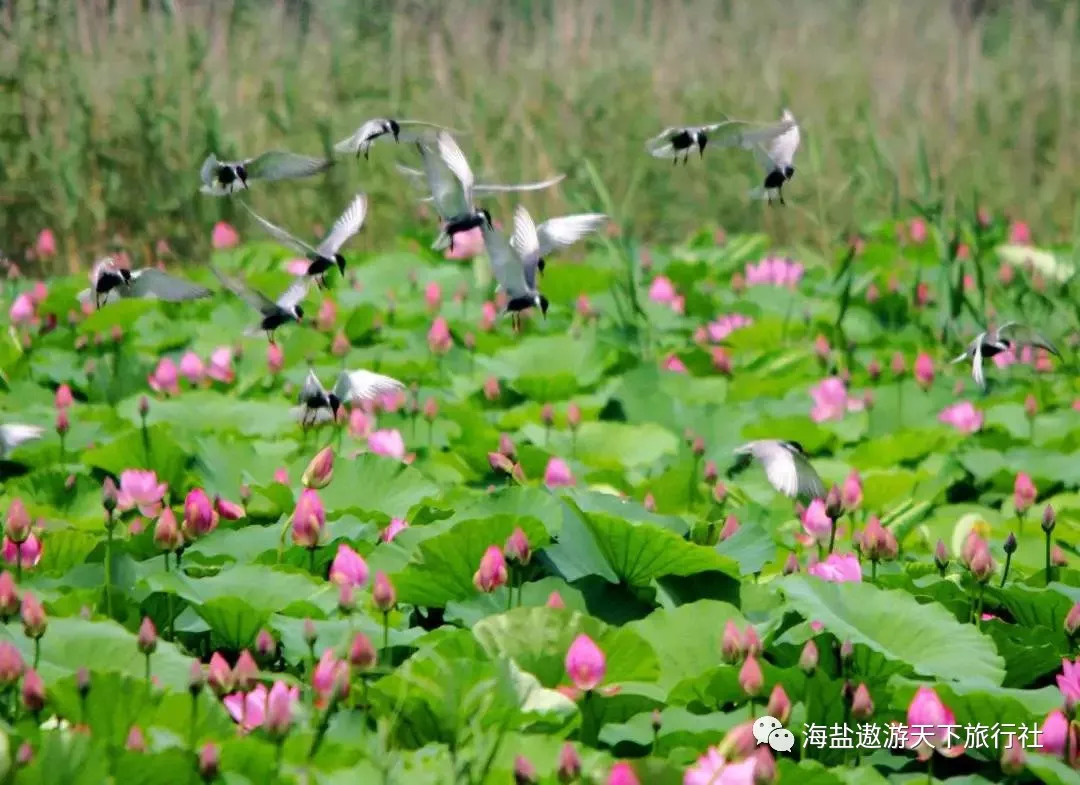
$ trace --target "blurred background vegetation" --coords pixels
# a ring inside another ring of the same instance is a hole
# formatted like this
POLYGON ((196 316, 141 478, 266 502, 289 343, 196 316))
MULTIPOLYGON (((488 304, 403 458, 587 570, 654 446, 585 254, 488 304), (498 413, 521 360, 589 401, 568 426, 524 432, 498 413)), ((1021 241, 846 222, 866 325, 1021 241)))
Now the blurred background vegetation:
MULTIPOLYGON (((907 198, 949 195, 1004 210, 1031 223, 1037 241, 1072 238, 1079 158, 1078 4, 1072 0, 753 0, 201 0, 0 0, 0 251, 42 273, 84 269, 98 254, 123 247, 137 263, 153 259, 159 239, 167 241, 176 258, 198 260, 205 254, 213 222, 228 219, 248 237, 261 236, 235 203, 198 194, 198 168, 206 153, 246 157, 273 148, 322 154, 367 118, 388 114, 439 121, 466 132, 459 138, 480 179, 510 181, 565 171, 569 177, 559 188, 524 198, 541 215, 569 209, 603 209, 596 181, 602 181, 623 229, 650 243, 672 240, 704 225, 768 231, 779 240, 824 247, 866 222, 906 210, 907 198), (750 155, 719 150, 678 169, 644 155, 642 142, 669 124, 707 122, 721 116, 772 121, 786 105, 802 120, 804 136, 785 210, 746 199, 759 178, 750 155), (60 254, 49 262, 26 260, 38 232, 47 226, 56 232, 60 254)), ((301 234, 332 221, 354 189, 371 194, 371 211, 357 248, 383 248, 418 226, 416 194, 392 167, 410 151, 382 144, 367 162, 344 157, 326 178, 264 186, 250 195, 257 210, 301 234)), ((513 200, 503 198, 492 211, 507 220, 513 200)))

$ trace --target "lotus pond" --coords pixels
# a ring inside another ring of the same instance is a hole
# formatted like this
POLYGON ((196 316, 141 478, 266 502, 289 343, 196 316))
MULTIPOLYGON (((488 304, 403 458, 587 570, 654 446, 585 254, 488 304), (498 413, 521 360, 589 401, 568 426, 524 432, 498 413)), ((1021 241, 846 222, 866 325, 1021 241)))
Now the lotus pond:
MULTIPOLYGON (((773 246, 767 238, 704 231, 675 248, 644 247, 617 235, 594 240, 584 260, 551 259, 541 283, 552 310, 527 320, 520 336, 495 315, 485 258, 447 262, 408 242, 382 255, 352 255, 348 275, 304 303, 314 324, 278 331, 278 344, 241 336, 252 314, 231 294, 180 304, 127 300, 84 314, 74 299, 86 278, 8 281, 0 356, 3 422, 45 426, 44 437, 11 450, 0 465, 6 532, 0 588, 0 782, 81 785, 104 783, 471 783, 750 784, 1077 782, 1077 703, 1080 699, 1080 391, 1071 352, 1080 317, 1069 253, 1032 247, 1021 226, 984 216, 953 222, 934 215, 871 227, 830 256, 773 246), (408 391, 343 413, 338 423, 304 431, 291 408, 310 364, 326 384, 343 368, 365 368, 403 380, 408 391), (776 492, 758 465, 732 472, 734 447, 760 437, 798 441, 836 497, 801 507, 776 492), (987 363, 988 393, 976 389, 967 363, 950 365, 986 317, 1034 323, 1063 350, 1064 359, 1027 351, 987 363), (755 738, 753 721, 768 714, 795 736, 786 752, 755 738)), ((213 262, 269 292, 285 289, 288 261, 273 244, 256 243, 215 250, 213 262)), ((216 290, 203 264, 173 269, 216 290)))

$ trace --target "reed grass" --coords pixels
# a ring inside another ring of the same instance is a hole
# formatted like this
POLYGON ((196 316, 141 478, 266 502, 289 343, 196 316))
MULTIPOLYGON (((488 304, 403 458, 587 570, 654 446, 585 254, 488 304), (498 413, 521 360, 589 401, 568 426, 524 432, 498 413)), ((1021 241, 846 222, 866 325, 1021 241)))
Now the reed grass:
MULTIPOLYGON (((710 223, 733 230, 764 229, 782 241, 823 247, 865 222, 903 212, 908 197, 955 196, 1024 217, 1043 241, 1072 235, 1079 150, 1075 121, 1078 103, 1077 3, 1004 2, 965 24, 940 0, 823 0, 793 4, 784 0, 543 0, 275 1, 28 0, 0 5, 0 249, 19 260, 43 226, 56 231, 62 251, 42 272, 83 269, 97 253, 124 247, 137 262, 153 257, 160 238, 181 258, 197 259, 206 252, 211 226, 219 219, 234 222, 245 236, 259 236, 236 204, 198 194, 198 167, 207 152, 239 157, 274 148, 324 154, 366 118, 388 114, 439 121, 463 130, 460 140, 481 179, 508 181, 568 172, 561 188, 523 198, 540 214, 598 206, 585 161, 595 166, 615 204, 622 229, 650 242, 666 242, 710 223), (642 142, 670 123, 707 122, 719 116, 771 121, 787 105, 802 122, 805 135, 786 209, 772 209, 745 196, 758 179, 752 158, 738 151, 708 150, 704 160, 677 167, 645 156, 642 142)), ((392 166, 409 152, 382 144, 367 162, 343 158, 325 179, 267 185, 249 195, 257 211, 302 233, 329 222, 355 189, 369 191, 372 207, 359 247, 384 248, 418 221, 415 193, 392 166)), ((514 197, 497 200, 492 211, 507 217, 514 197)))

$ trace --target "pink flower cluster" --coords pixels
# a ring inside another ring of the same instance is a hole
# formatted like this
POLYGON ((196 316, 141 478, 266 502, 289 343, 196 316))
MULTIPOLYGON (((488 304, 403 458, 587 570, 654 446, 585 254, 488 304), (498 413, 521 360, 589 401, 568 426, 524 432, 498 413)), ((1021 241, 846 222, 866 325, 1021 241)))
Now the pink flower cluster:
POLYGON ((677 292, 672 282, 666 276, 658 275, 653 280, 650 286, 648 294, 651 301, 669 306, 676 314, 683 314, 685 307, 685 298, 677 292))
POLYGON ((811 418, 816 422, 842 419, 847 411, 862 411, 865 407, 865 401, 861 398, 849 397, 845 383, 838 377, 829 377, 810 389, 810 394, 814 403, 811 412, 811 418))
POLYGON ((708 337, 714 342, 721 342, 736 330, 751 325, 754 320, 750 317, 738 313, 721 316, 707 325, 707 329, 708 337))
POLYGON ((12 325, 16 326, 35 324, 38 320, 37 308, 44 300, 48 294, 46 286, 41 282, 36 282, 31 289, 20 294, 15 298, 9 311, 9 318, 12 325))
MULTIPOLYGON (((148 377, 148 383, 152 390, 162 395, 176 395, 180 393, 179 380, 182 375, 192 387, 202 385, 207 379, 229 384, 235 380, 235 371, 233 367, 233 349, 228 346, 220 346, 212 352, 208 363, 204 364, 200 357, 193 351, 185 352, 178 365, 169 357, 162 358, 154 370, 148 377)), ((268 368, 276 374, 285 360, 279 351, 267 353, 268 368)))
POLYGON ((791 260, 779 257, 767 257, 757 263, 748 263, 745 267, 745 281, 748 286, 765 285, 793 288, 799 284, 805 269, 802 264, 791 260))

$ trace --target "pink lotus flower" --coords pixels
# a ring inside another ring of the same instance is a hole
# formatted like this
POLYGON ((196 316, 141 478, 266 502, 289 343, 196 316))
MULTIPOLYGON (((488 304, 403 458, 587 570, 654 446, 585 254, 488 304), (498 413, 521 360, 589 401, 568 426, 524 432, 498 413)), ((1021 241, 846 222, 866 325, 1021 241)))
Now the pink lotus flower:
POLYGON ((596 315, 589 298, 586 294, 582 293, 578 295, 575 306, 576 311, 579 316, 587 320, 596 315))
POLYGON ((24 292, 16 297, 9 311, 9 319, 13 325, 28 324, 34 319, 35 313, 35 305, 30 295, 24 292))
POLYGON ((920 760, 927 760, 935 751, 947 757, 956 757, 964 753, 964 746, 950 744, 957 740, 955 730, 948 727, 956 725, 955 716, 942 702, 934 690, 926 686, 921 686, 915 694, 908 708, 907 717, 909 744, 916 750, 920 760))
POLYGON ((454 246, 452 250, 448 248, 444 253, 444 258, 450 260, 468 260, 480 254, 484 249, 483 234, 478 226, 465 232, 458 233, 454 237, 454 246))
POLYGON ((495 303, 489 301, 485 301, 482 306, 481 320, 479 325, 481 330, 487 332, 493 329, 497 319, 498 311, 495 303))
POLYGON ((284 262, 284 268, 287 273, 292 276, 301 276, 306 275, 311 262, 307 259, 303 258, 294 258, 284 262))
POLYGON ((807 569, 808 573, 829 582, 861 582, 862 573, 858 558, 852 554, 844 554, 832 553, 825 560, 810 565, 807 569))
POLYGON ((478 590, 487 593, 491 593, 497 588, 506 584, 508 577, 508 573, 505 559, 502 549, 495 545, 490 545, 482 556, 478 570, 474 573, 473 582, 478 590))
POLYGON ((672 353, 667 356, 662 362, 661 367, 666 371, 686 374, 688 371, 682 360, 676 354, 672 353))
POLYGON ((218 516, 209 497, 202 488, 194 488, 186 496, 184 506, 184 532, 191 540, 209 533, 218 525, 218 516))
POLYGON ((832 534, 832 522, 827 513, 824 501, 820 497, 812 500, 810 504, 804 511, 802 515, 802 521, 803 529, 818 543, 828 542, 832 534))
POLYGON ((280 484, 287 485, 289 484, 289 478, 287 470, 284 468, 279 468, 275 470, 273 477, 273 481, 280 484))
POLYGON ((349 672, 348 661, 337 659, 332 648, 326 648, 323 653, 312 674, 312 686, 316 696, 316 707, 323 707, 327 705, 335 692, 339 692, 339 697, 343 697, 347 692, 349 684, 349 672))
POLYGON ((314 548, 319 545, 325 525, 325 509, 317 491, 310 489, 305 489, 297 502, 292 518, 292 536, 294 544, 306 548, 314 548))
POLYGON ((284 364, 284 354, 279 343, 267 343, 267 367, 270 374, 275 375, 280 372, 284 364))
POLYGON ((23 542, 18 545, 8 537, 4 536, 0 554, 5 562, 11 565, 21 564, 22 568, 32 568, 39 563, 43 552, 43 548, 40 539, 32 532, 23 542))
POLYGON ((453 343, 452 338, 447 321, 444 316, 438 316, 433 322, 428 333, 428 344, 431 351, 435 354, 444 354, 449 351, 453 343))
POLYGON ((1067 713, 1071 713, 1080 703, 1080 656, 1073 662, 1062 659, 1062 673, 1056 676, 1057 687, 1061 691, 1067 713))
POLYGON ((913 218, 908 225, 908 235, 912 242, 916 244, 921 244, 926 240, 927 234, 927 227, 925 221, 921 218, 913 218))
POLYGON ((321 331, 328 332, 333 328, 337 318, 337 307, 333 299, 326 296, 322 301, 320 305, 316 320, 317 328, 321 331))
POLYGON ((501 394, 499 382, 497 378, 493 376, 488 376, 483 385, 483 392, 486 399, 493 402, 499 398, 501 394))
POLYGON ((1069 760, 1065 762, 1073 768, 1080 767, 1080 728, 1077 723, 1070 724, 1064 713, 1059 709, 1055 709, 1047 715, 1042 724, 1041 745, 1043 754, 1064 757, 1067 748, 1069 752, 1069 760))
POLYGON ((400 518, 392 518, 389 524, 380 532, 380 538, 383 542, 390 543, 402 531, 408 527, 408 523, 404 520, 400 518))
POLYGON ((211 238, 212 247, 219 250, 232 248, 239 244, 239 235, 235 229, 229 224, 220 220, 213 228, 211 238))
POLYGON ((575 484, 575 479, 569 466, 562 460, 556 457, 550 457, 544 472, 544 483, 549 487, 571 486, 575 484))
POLYGON ((219 517, 228 520, 238 520, 247 516, 243 506, 216 496, 214 500, 214 508, 219 517))
POLYGON ((50 258, 57 254, 57 245, 55 235, 51 229, 45 228, 40 231, 35 242, 35 253, 38 258, 45 259, 50 258))
POLYGON ((618 762, 612 766, 606 781, 606 785, 641 785, 630 763, 624 762, 618 762))
POLYGON ((179 366, 179 373, 187 379, 190 384, 195 385, 201 382, 205 374, 204 364, 197 354, 191 351, 187 351, 182 357, 179 366))
POLYGON ((440 308, 442 301, 442 292, 441 287, 437 282, 433 281, 428 283, 425 289, 425 301, 429 310, 436 311, 440 308))
POLYGON ((347 585, 357 588, 364 586, 367 582, 369 573, 367 565, 363 558, 347 544, 340 543, 329 572, 329 579, 339 585, 347 585))
POLYGON ((72 391, 69 385, 65 384, 61 384, 57 389, 54 398, 54 407, 59 410, 65 409, 71 406, 74 401, 72 391))
POLYGON ((158 482, 156 472, 149 470, 141 470, 134 469, 122 471, 120 478, 120 486, 117 498, 117 510, 123 512, 137 507, 141 515, 145 517, 156 517, 162 509, 161 501, 167 489, 167 484, 158 482))
POLYGON ((155 392, 168 395, 179 395, 178 378, 178 372, 175 364, 170 358, 166 357, 160 360, 155 370, 148 378, 149 385, 155 392))
POLYGON ((331 353, 335 356, 341 357, 348 353, 350 348, 350 344, 347 337, 343 331, 338 331, 332 341, 331 348, 331 353))
POLYGON ((753 323, 753 319, 741 314, 732 314, 719 317, 714 321, 707 324, 707 330, 709 338, 715 342, 721 342, 736 330, 749 326, 753 323))
POLYGON ((374 415, 370 415, 362 409, 357 407, 350 411, 348 423, 349 434, 355 438, 360 438, 367 439, 374 427, 375 423, 375 419, 374 415))
POLYGON ((768 257, 756 264, 748 263, 745 268, 745 281, 748 286, 765 285, 794 288, 800 281, 804 271, 802 264, 778 257, 768 257))
POLYGON ((839 377, 829 377, 810 389, 810 394, 814 402, 811 412, 811 418, 816 422, 842 419, 847 411, 863 409, 862 402, 856 399, 849 399, 844 382, 839 377))
POLYGON ((1015 245, 1029 245, 1031 242, 1031 233, 1029 225, 1023 221, 1017 220, 1010 223, 1009 234, 1009 243, 1015 245))
POLYGON ((654 278, 650 286, 648 294, 650 300, 657 303, 670 305, 678 295, 677 291, 671 281, 665 276, 659 275, 654 278))
POLYGON ((299 687, 287 687, 282 681, 277 681, 269 691, 264 684, 258 684, 247 693, 238 692, 228 695, 223 699, 223 703, 231 716, 245 732, 264 725, 268 714, 280 715, 286 708, 291 718, 292 709, 300 700, 299 687), (269 709, 271 704, 275 705, 273 709, 269 709))
POLYGON ((1014 505, 1017 513, 1022 514, 1033 505, 1037 497, 1037 490, 1030 476, 1025 472, 1019 472, 1015 478, 1014 487, 1014 505))
POLYGON ((862 504, 863 494, 860 476, 857 470, 852 470, 845 479, 841 489, 841 501, 846 510, 855 510, 862 504))
POLYGON ((400 461, 405 459, 405 446, 400 432, 395 429, 385 429, 372 432, 368 437, 368 448, 372 453, 393 458, 400 461))
POLYGON ((964 433, 970 434, 979 430, 983 422, 983 414, 976 409, 970 401, 962 401, 945 408, 937 417, 940 422, 951 425, 956 429, 964 433))
POLYGON ((683 785, 755 785, 754 772, 756 765, 756 758, 750 757, 738 763, 729 763, 717 747, 709 747, 705 754, 698 758, 695 764, 686 770, 683 780, 683 785))
POLYGON ((914 374, 916 381, 924 390, 929 388, 933 381, 935 374, 933 362, 927 353, 920 353, 917 358, 914 365, 914 374))
POLYGON ((233 358, 233 350, 227 346, 222 346, 214 350, 211 355, 207 375, 212 379, 227 384, 232 382, 235 378, 235 373, 232 366, 233 358))
POLYGON ((578 690, 587 691, 595 689, 603 679, 606 671, 606 659, 604 653, 587 634, 579 634, 572 643, 565 657, 565 668, 568 676, 578 690))

